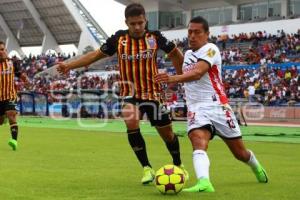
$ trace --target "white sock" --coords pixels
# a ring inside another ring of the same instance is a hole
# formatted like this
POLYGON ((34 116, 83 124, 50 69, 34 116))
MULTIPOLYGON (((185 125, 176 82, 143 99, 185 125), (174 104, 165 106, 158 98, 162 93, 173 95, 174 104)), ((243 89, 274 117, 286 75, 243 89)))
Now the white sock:
POLYGON ((256 169, 259 165, 259 163, 254 154, 251 150, 248 150, 249 153, 250 151, 250 158, 248 162, 247 163, 252 169, 256 169))
POLYGON ((210 162, 206 152, 203 150, 195 150, 193 153, 193 162, 196 175, 197 179, 201 179, 205 178, 209 179, 209 170, 210 162))

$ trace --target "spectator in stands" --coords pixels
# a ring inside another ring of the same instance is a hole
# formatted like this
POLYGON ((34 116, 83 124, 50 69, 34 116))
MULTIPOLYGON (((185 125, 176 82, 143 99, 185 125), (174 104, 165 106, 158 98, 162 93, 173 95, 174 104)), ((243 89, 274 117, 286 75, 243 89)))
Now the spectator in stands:
POLYGON ((80 117, 82 118, 86 118, 91 117, 91 114, 89 114, 85 106, 82 106, 80 110, 80 117))
POLYGON ((255 98, 255 88, 253 84, 254 83, 250 83, 249 88, 248 86, 249 96, 249 101, 251 102, 255 102, 256 101, 255 98))
POLYGON ((288 68, 285 72, 284 77, 285 80, 289 82, 292 77, 292 75, 290 71, 289 70, 288 68))

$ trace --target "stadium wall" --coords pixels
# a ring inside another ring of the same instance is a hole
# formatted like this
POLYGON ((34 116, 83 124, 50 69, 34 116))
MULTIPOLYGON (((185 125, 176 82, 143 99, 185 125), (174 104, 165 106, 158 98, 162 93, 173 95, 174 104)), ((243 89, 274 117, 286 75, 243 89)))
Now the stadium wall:
POLYGON ((247 121, 252 122, 286 122, 291 123, 300 124, 300 108, 298 107, 265 107, 262 109, 243 109, 243 112, 245 117, 247 121))
MULTIPOLYGON (((261 31, 266 31, 267 33, 276 34, 278 29, 279 30, 283 30, 282 29, 287 33, 296 33, 300 27, 299 26, 300 22, 300 18, 296 18, 298 19, 278 20, 279 21, 261 22, 251 23, 239 24, 220 26, 214 26, 210 27, 210 34, 216 36, 223 34, 229 34, 227 35, 235 34, 239 34, 243 32, 246 33, 261 31)), ((163 32, 164 34, 169 40, 180 39, 187 37, 187 29, 182 29, 180 30, 175 30, 165 31, 163 32)))

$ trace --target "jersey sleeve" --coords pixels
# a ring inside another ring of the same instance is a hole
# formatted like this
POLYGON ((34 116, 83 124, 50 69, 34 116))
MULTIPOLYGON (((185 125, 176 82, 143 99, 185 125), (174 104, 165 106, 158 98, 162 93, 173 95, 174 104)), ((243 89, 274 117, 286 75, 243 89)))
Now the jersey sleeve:
POLYGON ((20 63, 16 62, 10 62, 10 66, 11 64, 14 68, 14 73, 15 77, 19 77, 18 78, 20 77, 22 72, 20 63))
POLYGON ((168 38, 164 37, 160 31, 156 31, 154 32, 157 37, 157 41, 158 47, 168 54, 169 53, 177 46, 172 42, 166 39, 168 38))
POLYGON ((210 67, 214 65, 216 62, 218 58, 219 50, 215 45, 207 45, 203 50, 198 57, 198 62, 200 61, 204 61, 209 64, 210 67))
POLYGON ((103 53, 108 55, 111 56, 115 53, 117 52, 118 40, 120 36, 123 32, 123 31, 119 30, 121 31, 118 31, 113 35, 106 40, 106 44, 105 42, 100 48, 101 52, 103 52, 103 53))

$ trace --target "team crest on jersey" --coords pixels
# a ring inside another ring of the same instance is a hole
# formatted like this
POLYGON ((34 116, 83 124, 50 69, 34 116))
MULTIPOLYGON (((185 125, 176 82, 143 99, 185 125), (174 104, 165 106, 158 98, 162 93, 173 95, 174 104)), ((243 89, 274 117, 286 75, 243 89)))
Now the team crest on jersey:
POLYGON ((208 58, 209 57, 213 57, 216 53, 216 51, 210 48, 207 53, 208 58))
POLYGON ((145 41, 147 41, 147 48, 150 49, 155 49, 156 47, 156 39, 152 37, 150 38, 149 38, 145 41))

